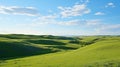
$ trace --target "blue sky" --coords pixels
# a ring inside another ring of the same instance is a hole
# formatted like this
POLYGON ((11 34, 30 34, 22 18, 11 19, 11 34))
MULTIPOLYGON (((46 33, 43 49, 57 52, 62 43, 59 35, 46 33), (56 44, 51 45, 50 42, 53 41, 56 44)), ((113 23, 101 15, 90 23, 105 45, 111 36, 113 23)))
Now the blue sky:
POLYGON ((0 0, 0 34, 28 34, 47 35, 120 35, 120 19, 119 21, 120 15, 120 7, 119 0, 19 0, 0 0))

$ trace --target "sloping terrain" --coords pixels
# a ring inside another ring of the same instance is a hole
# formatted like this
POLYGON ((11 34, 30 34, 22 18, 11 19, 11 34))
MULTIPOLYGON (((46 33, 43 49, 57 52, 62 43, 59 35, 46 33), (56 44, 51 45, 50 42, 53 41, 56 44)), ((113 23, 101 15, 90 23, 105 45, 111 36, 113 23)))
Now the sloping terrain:
POLYGON ((69 50, 73 50, 78 48, 82 45, 76 44, 73 45, 68 43, 70 42, 68 41, 75 40, 75 38, 69 37, 56 36, 46 35, 39 36, 35 35, 30 35, 14 34, 10 34, 8 35, 0 35, 0 59, 4 60, 7 59, 12 59, 14 58, 25 57, 29 56, 38 55, 52 53, 62 51, 69 50))
MULTIPOLYGON (((20 58, 8 60, 1 60, 0 65, 0 67, 120 67, 120 52, 119 54, 120 48, 120 37, 118 36, 108 36, 104 37, 99 36, 95 37, 87 37, 87 39, 80 39, 80 43, 82 43, 87 46, 82 47, 78 49, 66 52, 60 52, 54 53, 43 55, 32 56, 30 57, 20 58), (94 42, 95 43, 90 43, 90 41, 94 42), (88 41, 90 44, 92 45, 88 45, 88 41), (87 45, 86 43, 87 41, 87 45)), ((70 42, 69 45, 70 44, 72 43, 71 42, 72 41, 67 41, 70 42)), ((74 42, 72 42, 73 43, 75 43, 76 41, 74 42)), ((79 42, 77 40, 77 42, 77 43, 79 42)))

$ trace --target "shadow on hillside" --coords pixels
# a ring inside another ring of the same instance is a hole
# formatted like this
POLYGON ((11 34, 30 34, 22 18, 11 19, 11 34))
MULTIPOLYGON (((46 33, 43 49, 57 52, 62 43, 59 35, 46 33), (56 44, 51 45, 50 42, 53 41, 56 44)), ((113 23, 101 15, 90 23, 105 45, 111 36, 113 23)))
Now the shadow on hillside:
POLYGON ((88 41, 84 42, 86 41, 74 40, 70 40, 69 43, 74 44, 79 44, 83 46, 90 45, 94 43, 95 43, 100 40, 100 38, 96 38, 90 41, 88 41))
POLYGON ((45 35, 31 35, 17 34, 12 34, 4 35, 0 34, 0 38, 1 37, 12 39, 42 39, 40 38, 45 39, 51 39, 64 40, 74 40, 76 38, 69 37, 59 36, 45 35))
POLYGON ((65 45, 65 43, 60 42, 52 40, 27 40, 27 42, 34 43, 34 44, 38 44, 49 45, 65 45))
POLYGON ((12 39, 27 39, 33 36, 26 36, 21 34, 17 35, 19 34, 10 34, 8 35, 0 35, 0 37, 2 37, 12 39))
POLYGON ((50 47, 59 49, 66 50, 73 50, 78 48, 76 48, 64 46, 47 46, 50 47))
POLYGON ((31 46, 27 44, 19 42, 0 42, 0 60, 4 60, 18 58, 29 56, 38 55, 46 54, 56 52, 58 51, 54 51, 51 49, 47 48, 43 48, 31 46))
POLYGON ((74 40, 76 38, 62 36, 58 36, 48 35, 44 35, 40 36, 40 37, 48 39, 52 39, 65 40, 74 40))

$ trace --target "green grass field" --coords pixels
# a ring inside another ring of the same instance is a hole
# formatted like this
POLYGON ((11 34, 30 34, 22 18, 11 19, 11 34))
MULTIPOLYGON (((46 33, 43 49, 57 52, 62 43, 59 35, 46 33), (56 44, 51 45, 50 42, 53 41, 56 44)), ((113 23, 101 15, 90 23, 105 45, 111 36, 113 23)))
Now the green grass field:
POLYGON ((120 36, 92 36, 74 37, 66 37, 58 36, 44 35, 40 36, 30 35, 20 35, 12 34, 10 35, 0 35, 0 67, 120 67, 120 36))

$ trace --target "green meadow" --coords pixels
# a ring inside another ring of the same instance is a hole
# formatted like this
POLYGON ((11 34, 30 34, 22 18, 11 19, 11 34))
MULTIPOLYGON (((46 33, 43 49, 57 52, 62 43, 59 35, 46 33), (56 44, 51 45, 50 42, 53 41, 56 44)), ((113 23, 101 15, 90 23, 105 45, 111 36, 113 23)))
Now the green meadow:
POLYGON ((69 37, 61 36, 43 35, 32 35, 14 34, 10 34, 2 35, 1 33, 0 38, 0 67, 120 67, 120 36, 99 36, 77 36, 69 37))

